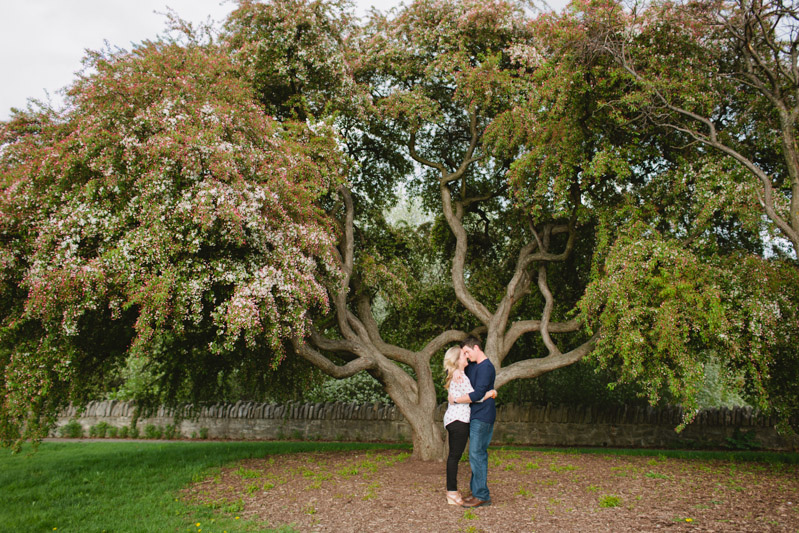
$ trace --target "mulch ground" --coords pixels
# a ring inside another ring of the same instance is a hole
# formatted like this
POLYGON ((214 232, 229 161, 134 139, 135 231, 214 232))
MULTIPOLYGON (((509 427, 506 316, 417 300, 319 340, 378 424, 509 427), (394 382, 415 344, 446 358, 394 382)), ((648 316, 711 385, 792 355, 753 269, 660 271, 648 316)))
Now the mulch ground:
MULTIPOLYGON (((537 532, 639 532, 662 531, 740 532, 799 532, 799 466, 682 459, 531 451, 490 450, 489 479, 493 505, 470 510, 445 504, 445 463, 416 461, 402 451, 304 453, 245 460, 187 488, 184 495, 190 502, 218 506, 237 505, 236 515, 275 527, 289 525, 301 532, 537 532)), ((468 494, 469 462, 462 462, 459 474, 460 489, 468 494)))

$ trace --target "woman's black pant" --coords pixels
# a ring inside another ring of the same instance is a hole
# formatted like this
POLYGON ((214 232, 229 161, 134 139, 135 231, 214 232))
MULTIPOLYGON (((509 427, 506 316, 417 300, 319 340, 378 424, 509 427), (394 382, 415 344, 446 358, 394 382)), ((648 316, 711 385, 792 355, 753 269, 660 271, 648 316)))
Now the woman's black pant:
POLYGON ((449 437, 449 452, 447 462, 446 482, 448 491, 457 491, 457 483, 458 465, 461 457, 465 449, 469 436, 469 423, 455 420, 446 426, 449 437))

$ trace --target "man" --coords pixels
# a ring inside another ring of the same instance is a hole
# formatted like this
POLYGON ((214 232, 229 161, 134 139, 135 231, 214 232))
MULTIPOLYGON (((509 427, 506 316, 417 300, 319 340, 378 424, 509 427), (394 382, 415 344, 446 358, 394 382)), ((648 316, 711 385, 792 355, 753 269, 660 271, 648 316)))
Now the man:
POLYGON ((468 336, 461 344, 461 348, 471 363, 466 367, 465 373, 474 388, 473 392, 454 399, 456 403, 471 403, 471 415, 469 433, 469 457, 472 474, 470 484, 472 497, 464 499, 463 507, 477 507, 491 504, 490 493, 487 484, 488 455, 487 450, 493 435, 494 424, 496 417, 496 406, 494 398, 489 398, 481 402, 488 391, 494 388, 496 373, 494 366, 484 353, 480 347, 480 340, 473 336, 468 336))

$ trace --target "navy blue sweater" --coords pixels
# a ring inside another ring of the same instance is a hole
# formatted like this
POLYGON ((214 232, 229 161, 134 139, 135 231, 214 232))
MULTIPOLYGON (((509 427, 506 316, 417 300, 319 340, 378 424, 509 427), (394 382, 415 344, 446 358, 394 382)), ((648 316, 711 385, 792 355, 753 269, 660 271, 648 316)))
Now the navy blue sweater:
POLYGON ((470 363, 465 369, 465 373, 471 383, 474 390, 469 396, 472 402, 471 407, 471 420, 476 419, 486 423, 493 424, 496 418, 496 406, 494 398, 490 398, 481 403, 477 403, 485 396, 486 392, 494 388, 496 373, 494 366, 487 358, 480 363, 470 363))

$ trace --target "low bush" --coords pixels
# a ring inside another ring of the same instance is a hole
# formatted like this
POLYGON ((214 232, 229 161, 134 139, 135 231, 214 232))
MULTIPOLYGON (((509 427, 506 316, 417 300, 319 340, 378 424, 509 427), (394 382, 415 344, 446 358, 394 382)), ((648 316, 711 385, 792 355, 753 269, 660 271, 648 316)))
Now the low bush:
POLYGON ((105 438, 110 426, 107 422, 102 421, 97 424, 90 427, 89 432, 89 436, 95 438, 105 438))
POLYGON ((147 424, 144 429, 144 437, 147 439, 161 439, 163 435, 163 430, 160 426, 156 426, 152 424, 147 424))
POLYGON ((177 429, 175 425, 169 424, 164 427, 163 433, 163 438, 170 440, 175 440, 178 436, 177 429))
POLYGON ((67 438, 80 438, 84 436, 84 432, 83 428, 77 420, 71 420, 59 429, 59 436, 67 438))

